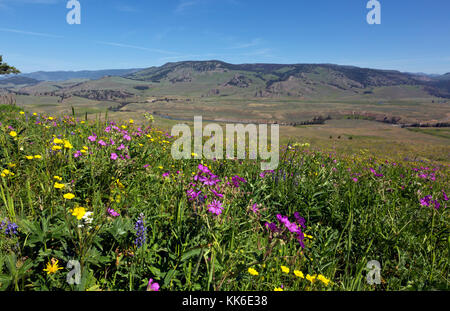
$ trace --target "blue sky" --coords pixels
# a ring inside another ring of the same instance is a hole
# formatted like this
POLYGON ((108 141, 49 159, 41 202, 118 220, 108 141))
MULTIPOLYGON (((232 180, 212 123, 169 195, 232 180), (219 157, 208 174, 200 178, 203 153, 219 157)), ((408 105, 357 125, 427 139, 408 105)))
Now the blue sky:
POLYGON ((217 59, 232 63, 329 63, 414 72, 439 73, 450 73, 450 0, 381 0, 381 25, 369 25, 366 21, 368 0, 281 0, 277 1, 249 0, 81 0, 81 25, 69 25, 66 21, 68 0, 0 0, 0 55, 4 55, 4 60, 24 72, 43 70, 88 70, 123 68, 142 68, 161 65, 167 62, 217 59))

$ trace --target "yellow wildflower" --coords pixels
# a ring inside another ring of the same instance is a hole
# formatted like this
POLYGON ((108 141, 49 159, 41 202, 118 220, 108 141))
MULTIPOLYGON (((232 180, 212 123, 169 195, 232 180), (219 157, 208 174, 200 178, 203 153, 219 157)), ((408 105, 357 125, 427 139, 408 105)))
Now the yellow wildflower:
POLYGON ((26 156, 25 155, 26 159, 31 160, 35 158, 32 156, 26 156))
POLYGON ((257 276, 259 274, 255 269, 251 268, 249 268, 248 271, 251 275, 257 276))
POLYGON ((6 169, 4 169, 0 175, 2 177, 6 177, 8 175, 14 176, 15 174, 10 171, 6 169))
POLYGON ((60 150, 63 148, 60 146, 54 145, 56 146, 52 146, 52 150, 57 151, 55 150, 60 150))
POLYGON ((75 196, 75 195, 71 193, 67 193, 62 196, 66 199, 70 200, 74 198, 75 196))
POLYGON ((86 213, 86 209, 83 207, 79 207, 75 208, 72 212, 72 215, 76 217, 79 220, 81 220, 86 213))
POLYGON ((18 112, 22 115, 24 114, 24 111, 22 111, 18 112))
POLYGON ((48 262, 47 264, 47 268, 42 270, 47 272, 47 274, 55 273, 59 270, 63 269, 63 268, 58 266, 58 263, 59 261, 52 258, 51 262, 48 262))
POLYGON ((63 180, 62 179, 62 178, 58 176, 54 176, 53 178, 59 181, 63 180))
POLYGON ((330 281, 330 279, 328 279, 324 276, 320 274, 317 278, 318 279, 323 282, 326 287, 330 281))
POLYGON ((17 135, 18 134, 14 131, 12 131, 8 134, 12 137, 16 137, 17 135))
POLYGON ((63 144, 64 142, 64 141, 58 138, 55 138, 53 141, 53 143, 58 144, 63 144))
POLYGON ((289 273, 290 269, 289 268, 285 266, 281 266, 282 273, 283 272, 287 274, 289 273))
POLYGON ((61 189, 65 187, 65 185, 63 184, 61 184, 57 182, 55 182, 54 187, 54 188, 59 189, 61 189))
POLYGON ((67 140, 64 140, 64 147, 67 149, 72 149, 73 147, 71 143, 67 140))
POLYGON ((279 288, 275 288, 274 291, 283 291, 283 289, 278 287, 279 288))
POLYGON ((42 157, 41 155, 35 155, 34 158, 39 159, 43 158, 42 157))
POLYGON ((294 273, 297 277, 304 278, 304 276, 303 272, 298 270, 294 270, 294 273))
POLYGON ((316 275, 312 276, 308 274, 306 275, 306 279, 312 283, 314 283, 316 278, 316 275))
POLYGON ((8 166, 11 168, 16 167, 16 164, 10 162, 9 164, 8 162, 8 166))

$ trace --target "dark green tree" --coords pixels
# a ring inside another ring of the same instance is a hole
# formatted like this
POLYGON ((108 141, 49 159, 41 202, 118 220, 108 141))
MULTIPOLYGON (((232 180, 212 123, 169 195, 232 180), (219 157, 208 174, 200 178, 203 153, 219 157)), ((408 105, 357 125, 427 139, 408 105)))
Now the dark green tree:
POLYGON ((2 56, 1 54, 0 56, 0 75, 11 74, 16 74, 20 73, 20 71, 14 67, 10 66, 6 63, 3 63, 2 56))

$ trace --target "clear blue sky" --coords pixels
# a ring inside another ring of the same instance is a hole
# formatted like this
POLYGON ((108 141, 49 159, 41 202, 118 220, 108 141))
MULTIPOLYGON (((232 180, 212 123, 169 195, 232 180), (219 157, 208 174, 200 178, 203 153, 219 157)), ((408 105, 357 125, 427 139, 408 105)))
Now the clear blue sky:
POLYGON ((367 0, 281 0, 277 1, 249 0, 81 0, 81 25, 70 25, 66 23, 67 0, 0 0, 0 55, 4 55, 4 61, 19 68, 23 72, 43 70, 71 70, 129 68, 142 68, 176 61, 217 59, 236 64, 261 62, 272 63, 329 63, 414 72, 443 73, 450 71, 450 0, 381 0, 381 25, 370 25, 366 23, 367 0))

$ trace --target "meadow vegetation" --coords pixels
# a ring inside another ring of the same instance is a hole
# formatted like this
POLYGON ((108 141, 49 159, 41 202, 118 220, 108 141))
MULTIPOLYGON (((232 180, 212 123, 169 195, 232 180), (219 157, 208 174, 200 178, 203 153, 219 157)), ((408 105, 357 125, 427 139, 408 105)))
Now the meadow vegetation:
MULTIPOLYGON (((280 148, 280 166, 274 171, 261 171, 259 160, 174 160, 171 156, 171 143, 174 139, 170 134, 157 128, 152 117, 143 118, 139 124, 133 119, 111 121, 105 118, 88 119, 74 113, 57 115, 24 110, 16 106, 0 106, 0 264, 0 288, 4 290, 227 290, 299 291, 307 290, 449 290, 449 216, 448 212, 449 168, 445 163, 402 157, 396 160, 366 151, 348 152, 318 147, 313 141, 292 138, 280 148), (375 259, 381 263, 381 284, 370 284, 366 281, 367 263, 375 259), (81 279, 79 284, 69 284, 67 262, 74 259, 80 263, 81 279)), ((344 128, 354 141, 359 139, 350 127, 344 128)), ((421 133, 431 139, 447 139, 421 133)), ((419 134, 401 129, 412 135, 419 134)))

